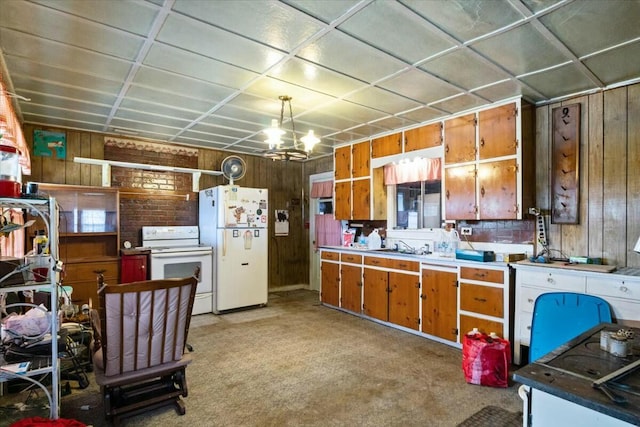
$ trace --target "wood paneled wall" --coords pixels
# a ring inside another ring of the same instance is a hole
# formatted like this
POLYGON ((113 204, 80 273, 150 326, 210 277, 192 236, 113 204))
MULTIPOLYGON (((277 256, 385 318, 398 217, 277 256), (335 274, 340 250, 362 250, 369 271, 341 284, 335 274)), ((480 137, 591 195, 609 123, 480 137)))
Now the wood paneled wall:
POLYGON ((603 258, 607 264, 640 267, 640 255, 632 251, 640 233, 640 84, 635 84, 536 108, 536 156, 537 160, 536 177, 536 201, 540 209, 551 209, 551 170, 552 110, 559 106, 577 103, 581 105, 581 135, 579 169, 580 184, 579 225, 550 224, 548 228, 548 239, 554 255, 583 255, 603 258))
MULTIPOLYGON (((303 190, 306 186, 303 176, 304 164, 296 162, 277 162, 257 156, 239 155, 245 160, 247 167, 246 175, 237 184, 246 187, 268 188, 269 192, 269 213, 273 219, 275 209, 289 209, 290 228, 288 236, 274 236, 273 220, 270 220, 269 263, 269 289, 295 285, 308 284, 309 261, 308 256, 308 233, 303 215, 306 209, 303 190)), ((104 134, 30 125, 26 124, 24 128, 28 145, 33 148, 33 131, 37 129, 67 133, 67 151, 65 160, 32 156, 32 175, 24 177, 24 181, 31 181, 67 184, 101 186, 101 167, 74 163, 73 158, 77 156, 100 159, 105 159, 104 134)), ((197 194, 193 193, 190 203, 185 203, 183 198, 162 197, 163 209, 172 214, 176 212, 183 212, 173 225, 196 225, 184 223, 183 218, 197 218, 197 194), (166 204, 173 202, 182 204, 174 210, 166 204)), ((231 153, 214 150, 199 149, 196 168, 220 171, 221 161, 231 153)), ((190 186, 178 183, 181 187, 172 191, 159 192, 154 190, 121 187, 121 191, 128 191, 139 194, 121 198, 121 203, 131 204, 134 199, 153 199, 154 195, 161 194, 168 196, 177 192, 182 194, 190 192, 190 186)), ((126 161, 143 163, 166 164, 167 160, 158 153, 157 159, 150 159, 148 153, 129 156, 126 161)), ((200 183, 201 189, 227 183, 222 176, 202 175, 200 183)), ((136 223, 132 229, 127 229, 127 237, 136 245, 141 225, 136 223)), ((121 219, 121 228, 125 229, 129 219, 123 215, 121 219)), ((132 210, 120 209, 123 213, 132 210)))

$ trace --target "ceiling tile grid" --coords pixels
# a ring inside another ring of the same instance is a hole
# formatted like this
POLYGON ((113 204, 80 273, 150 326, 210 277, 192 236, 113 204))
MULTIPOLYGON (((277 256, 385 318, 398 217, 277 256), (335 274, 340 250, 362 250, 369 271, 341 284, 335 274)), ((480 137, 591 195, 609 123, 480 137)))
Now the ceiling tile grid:
MULTIPOLYGON (((261 131, 280 115, 279 95, 290 95, 298 140, 310 128, 322 139, 309 157, 331 154, 333 146, 362 140, 436 120, 520 95, 536 105, 640 80, 640 0, 328 0, 324 1, 304 0, 135 0, 117 3, 97 0, 3 0, 0 16, 0 51, 3 76, 7 73, 12 91, 28 99, 16 98, 16 108, 24 121, 48 126, 131 135, 176 143, 261 155, 267 148, 261 131)), ((292 141, 288 110, 283 124, 286 141, 292 141)))

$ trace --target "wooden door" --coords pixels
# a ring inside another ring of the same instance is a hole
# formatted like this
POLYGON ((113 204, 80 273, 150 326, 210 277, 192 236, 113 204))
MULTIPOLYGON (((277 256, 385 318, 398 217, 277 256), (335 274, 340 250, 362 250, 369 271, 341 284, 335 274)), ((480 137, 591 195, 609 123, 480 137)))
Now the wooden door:
POLYGON ((376 158, 383 157, 396 154, 400 154, 402 151, 402 133, 397 133, 377 138, 372 140, 371 145, 371 157, 376 158))
POLYGON ((478 147, 479 153, 479 159, 487 159, 504 156, 515 155, 517 151, 516 126, 517 114, 516 103, 508 104, 507 105, 478 112, 478 119, 479 141, 478 147))
POLYGON ((335 189, 334 212, 335 218, 339 220, 347 220, 351 219, 351 181, 344 181, 340 182, 336 182, 334 185, 335 189))
POLYGON ((423 269, 422 274, 422 332, 442 338, 451 341, 457 341, 457 274, 453 272, 428 269, 423 269))
POLYGON ((476 202, 476 178, 475 174, 476 170, 474 165, 445 168, 445 219, 467 219, 471 220, 476 219, 476 213, 477 209, 476 202))
POLYGON ((335 180, 347 179, 351 178, 351 146, 344 146, 335 149, 334 153, 335 161, 335 169, 334 167, 335 180))
POLYGON ((404 140, 405 152, 415 151, 416 150, 440 146, 442 143, 442 125, 440 121, 432 124, 408 130, 404 134, 404 140))
POLYGON ((339 264, 330 262, 322 262, 321 269, 321 302, 338 307, 339 305, 339 291, 340 277, 339 264))
POLYGON ((371 179, 364 179, 354 180, 352 183, 353 194, 352 205, 352 219, 357 220, 369 220, 371 215, 370 202, 370 185, 371 179))
POLYGON ((518 213, 520 208, 517 199, 517 172, 516 159, 498 161, 478 164, 478 182, 479 186, 478 205, 480 219, 517 219, 518 213))
POLYGON ((450 164, 474 161, 476 156, 475 113, 466 115, 444 121, 445 164, 450 164))
POLYGON ((365 177, 370 175, 370 141, 366 141, 356 144, 354 144, 352 150, 352 177, 355 178, 361 177, 365 177))
POLYGON ((369 268, 364 268, 363 282, 364 288, 363 307, 363 311, 365 315, 384 321, 388 321, 388 272, 369 268))
POLYGON ((341 265, 341 307, 352 312, 360 313, 362 305, 361 299, 362 283, 362 267, 358 266, 348 265, 341 265))
POLYGON ((395 324, 416 330, 419 330, 419 303, 420 289, 419 276, 396 272, 388 272, 389 294, 389 321, 395 324))

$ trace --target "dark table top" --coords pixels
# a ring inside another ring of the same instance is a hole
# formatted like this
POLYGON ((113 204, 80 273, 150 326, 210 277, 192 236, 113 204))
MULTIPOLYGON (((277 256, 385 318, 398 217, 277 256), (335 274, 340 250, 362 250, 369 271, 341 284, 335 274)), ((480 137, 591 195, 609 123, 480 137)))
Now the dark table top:
MULTIPOLYGON (((640 425, 640 396, 617 388, 610 388, 614 393, 625 397, 629 402, 621 404, 615 403, 600 390, 593 388, 592 382, 601 378, 640 359, 639 342, 640 329, 634 329, 636 336, 633 347, 633 354, 626 357, 617 357, 600 348, 600 331, 605 330, 614 332, 622 327, 616 324, 604 323, 593 328, 532 363, 514 372, 513 379, 518 382, 566 400, 636 425, 640 425)), ((640 389, 640 367, 612 381, 625 386, 631 386, 640 389)))

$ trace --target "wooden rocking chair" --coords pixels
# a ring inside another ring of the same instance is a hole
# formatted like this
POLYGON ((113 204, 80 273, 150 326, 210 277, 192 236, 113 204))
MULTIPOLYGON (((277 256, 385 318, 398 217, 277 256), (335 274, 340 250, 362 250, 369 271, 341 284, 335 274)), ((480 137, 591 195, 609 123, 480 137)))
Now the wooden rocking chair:
POLYGON ((106 418, 117 424, 121 417, 134 415, 160 406, 175 404, 177 412, 182 415, 186 412, 181 396, 187 396, 185 368, 192 361, 190 354, 184 353, 198 279, 192 277, 183 279, 151 280, 118 285, 105 285, 99 290, 100 312, 90 311, 94 328, 93 355, 96 383, 101 386, 106 418))

